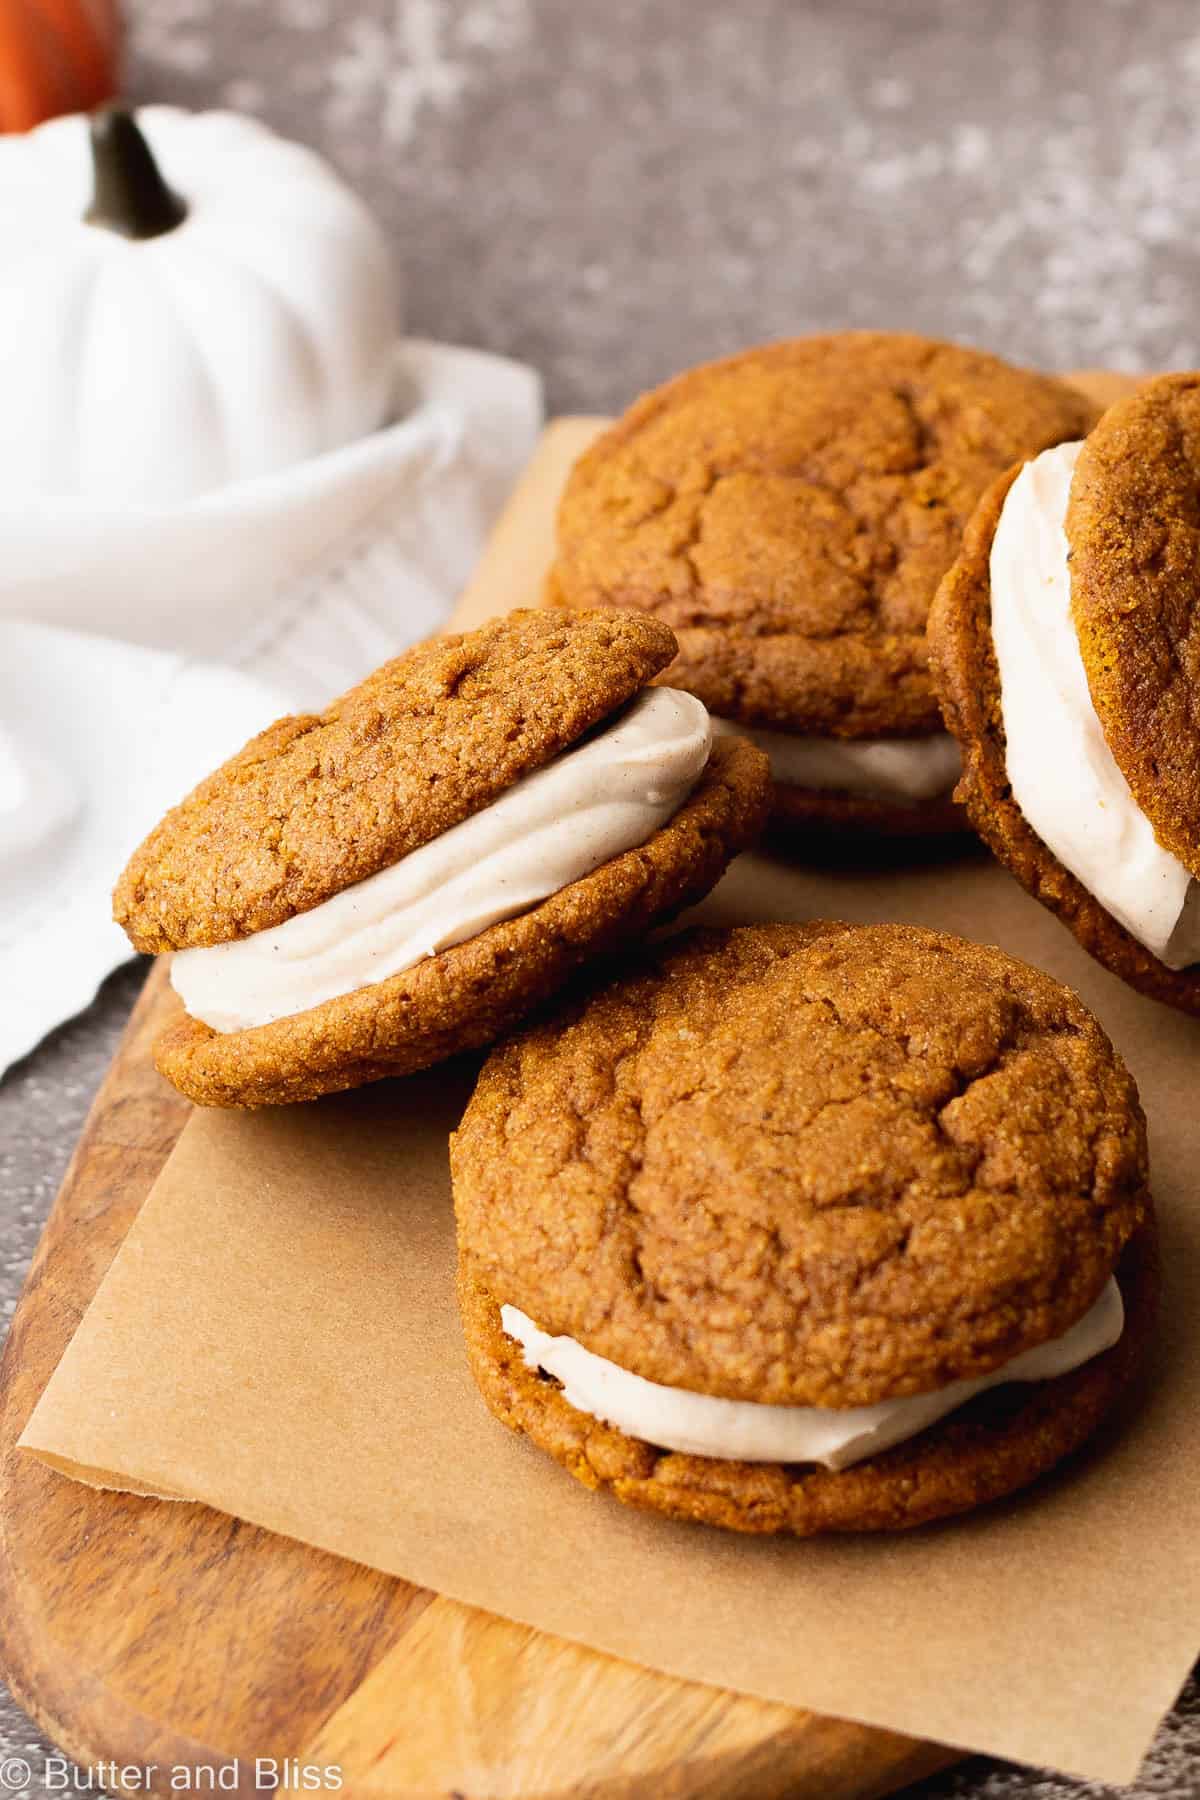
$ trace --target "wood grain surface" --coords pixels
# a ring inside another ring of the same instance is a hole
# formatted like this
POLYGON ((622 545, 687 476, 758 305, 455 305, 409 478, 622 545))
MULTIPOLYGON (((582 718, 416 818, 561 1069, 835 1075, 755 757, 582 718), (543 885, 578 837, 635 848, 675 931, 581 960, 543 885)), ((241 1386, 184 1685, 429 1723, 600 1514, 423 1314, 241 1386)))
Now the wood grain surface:
MULTIPOLYGON (((95 1491, 65 1479, 14 1448, 27 1418, 185 1122, 189 1106, 153 1072, 149 1051, 166 1003, 165 966, 153 969, 91 1113, 36 1255, 0 1364, 0 1671, 25 1709, 80 1763, 157 1764, 150 1791, 169 1792, 172 1766, 239 1766, 236 1792, 270 1785, 253 1768, 258 1757, 340 1767, 344 1793, 477 1799, 712 1800, 722 1797, 872 1800, 946 1764, 952 1751, 658 1675, 494 1617, 203 1508, 95 1491)), ((551 425, 455 616, 464 625, 518 603, 536 603, 562 473, 600 422, 570 419, 551 425)), ((1128 386, 1128 377, 1079 377, 1105 402, 1128 386)), ((170 1343, 161 1353, 186 1358, 187 1344, 170 1343)))
MULTIPOLYGON (((190 1108, 152 1069, 149 1049, 169 1003, 164 962, 151 973, 91 1115, 46 1229, 0 1367, 0 1661, 16 1698, 79 1763, 158 1764, 152 1791, 166 1792, 171 1766, 240 1764, 237 1792, 255 1792, 255 1759, 289 1759, 343 1770, 344 1792, 398 1796, 526 1797, 581 1796, 692 1800, 731 1796, 861 1800, 888 1792, 950 1761, 947 1750, 658 1675, 496 1618, 198 1506, 151 1501, 81 1487, 14 1448, 26 1419, 172 1146, 190 1108)), ((186 1345, 170 1344, 162 1354, 186 1357, 186 1345)))

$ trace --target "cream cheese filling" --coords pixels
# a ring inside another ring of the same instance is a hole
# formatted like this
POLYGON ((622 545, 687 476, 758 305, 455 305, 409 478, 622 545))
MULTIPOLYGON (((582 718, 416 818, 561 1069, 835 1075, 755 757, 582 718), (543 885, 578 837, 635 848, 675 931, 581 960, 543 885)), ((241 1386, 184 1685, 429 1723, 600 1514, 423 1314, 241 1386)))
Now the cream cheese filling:
POLYGON ((958 745, 948 733, 937 733, 915 738, 840 739, 745 726, 734 721, 714 718, 714 730, 746 736, 768 755, 773 778, 784 784, 826 791, 839 791, 862 797, 913 802, 943 796, 952 791, 962 770, 958 745))
POLYGON ((1093 705, 1071 609, 1069 550, 1065 522, 1071 482, 1081 445, 1073 442, 1046 451, 1024 467, 1005 499, 990 556, 992 631, 999 674, 1008 779, 1021 812, 1054 855, 1129 932, 1169 968, 1181 969, 1200 961, 1200 887, 1180 861, 1161 845, 1114 759, 1093 705))
POLYGON ((625 851, 643 844, 678 811, 696 784, 710 756, 712 730, 705 706, 688 693, 662 687, 648 689, 606 727, 509 788, 492 804, 390 866, 278 926, 230 943, 176 952, 171 979, 189 1014, 221 1033, 247 1029, 298 1013, 383 980, 532 907, 625 851))
POLYGON ((502 1329, 521 1345, 526 1365, 557 1377, 569 1405, 638 1439, 672 1451, 725 1460, 820 1464, 840 1470, 913 1437, 978 1394, 1003 1383, 1052 1380, 1082 1365, 1117 1343, 1124 1326, 1124 1308, 1118 1284, 1111 1276, 1092 1308, 1061 1336, 1018 1355, 985 1377, 957 1381, 933 1392, 847 1409, 762 1404, 710 1396, 651 1382, 591 1352, 570 1337, 547 1335, 515 1306, 501 1305, 502 1329))

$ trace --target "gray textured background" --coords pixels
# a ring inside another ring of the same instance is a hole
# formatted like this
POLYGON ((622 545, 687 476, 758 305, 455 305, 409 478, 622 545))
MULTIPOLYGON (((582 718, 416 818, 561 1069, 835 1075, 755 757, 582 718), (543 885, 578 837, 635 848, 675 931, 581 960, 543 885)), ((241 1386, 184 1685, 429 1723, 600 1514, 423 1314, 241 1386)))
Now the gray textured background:
MULTIPOLYGON (((385 218, 407 277, 411 328, 524 356, 545 371, 552 408, 613 408, 683 363, 769 336, 843 325, 903 326, 975 341, 1046 367, 1195 365, 1200 316, 1196 301, 1200 231, 1200 7, 1187 0, 661 0, 130 0, 130 88, 138 97, 245 107, 329 153, 385 218)), ((0 1311, 8 1317, 75 1137, 138 985, 135 970, 115 976, 89 1014, 59 1032, 0 1086, 0 1311)), ((975 1760, 922 1788, 926 1800, 1062 1800, 1103 1791, 975 1760)), ((1192 1687, 1157 1741, 1139 1795, 1200 1796, 1200 1697, 1192 1687)), ((0 1697, 0 1756, 40 1760, 46 1746, 16 1709, 0 1697)))

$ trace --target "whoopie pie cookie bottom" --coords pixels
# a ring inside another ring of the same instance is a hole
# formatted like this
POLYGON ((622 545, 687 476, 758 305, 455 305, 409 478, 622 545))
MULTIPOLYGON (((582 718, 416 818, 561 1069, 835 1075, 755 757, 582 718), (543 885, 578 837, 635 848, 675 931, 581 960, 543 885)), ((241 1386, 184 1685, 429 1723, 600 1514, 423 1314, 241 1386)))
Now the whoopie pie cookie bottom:
POLYGON ((950 793, 907 803, 895 799, 800 787, 776 781, 770 823, 771 832, 787 838, 804 829, 833 837, 874 835, 883 837, 916 838, 971 834, 972 827, 963 808, 956 803, 950 793))
POLYGON ((508 919, 385 980, 265 1025, 220 1034, 180 1009, 155 1045, 155 1066, 196 1104, 248 1108, 310 1099, 382 1078, 412 1073, 455 1054, 491 1043, 556 990, 587 960, 623 949, 707 894, 735 855, 757 841, 766 819, 771 791, 766 757, 745 739, 715 740, 709 761, 687 802, 647 842, 612 859, 523 914, 508 919))
POLYGON ((469 1254, 459 1255, 458 1291, 469 1365, 489 1410, 508 1428, 525 1435, 589 1489, 605 1491, 624 1504, 670 1517, 752 1534, 790 1533, 801 1538, 827 1532, 902 1530, 963 1513, 1027 1486, 1081 1447, 1112 1412, 1138 1375, 1151 1337, 1158 1283, 1155 1227, 1150 1221, 1128 1242, 1115 1271, 1125 1308, 1125 1329, 1113 1347, 1065 1375, 1043 1382, 1014 1382, 989 1389, 910 1440, 840 1471, 819 1465, 738 1462, 672 1452, 635 1438, 577 1409, 566 1400, 556 1379, 526 1365, 522 1347, 502 1329, 499 1304, 474 1272, 469 1254))

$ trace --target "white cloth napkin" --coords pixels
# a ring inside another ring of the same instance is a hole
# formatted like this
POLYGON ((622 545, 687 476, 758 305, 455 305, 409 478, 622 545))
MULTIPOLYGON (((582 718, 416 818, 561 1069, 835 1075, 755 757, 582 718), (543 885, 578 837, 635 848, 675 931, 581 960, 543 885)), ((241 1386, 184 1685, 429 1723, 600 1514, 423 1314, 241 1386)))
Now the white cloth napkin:
POLYGON ((0 1073, 91 999, 102 977, 132 953, 110 916, 110 891, 126 857, 163 811, 257 730, 284 711, 317 707, 408 644, 439 628, 476 561, 493 518, 533 449, 541 419, 540 384, 531 369, 482 353, 408 341, 397 348, 396 423, 366 439, 278 474, 169 509, 109 509, 70 499, 0 509, 5 554, 0 565, 0 1073))

